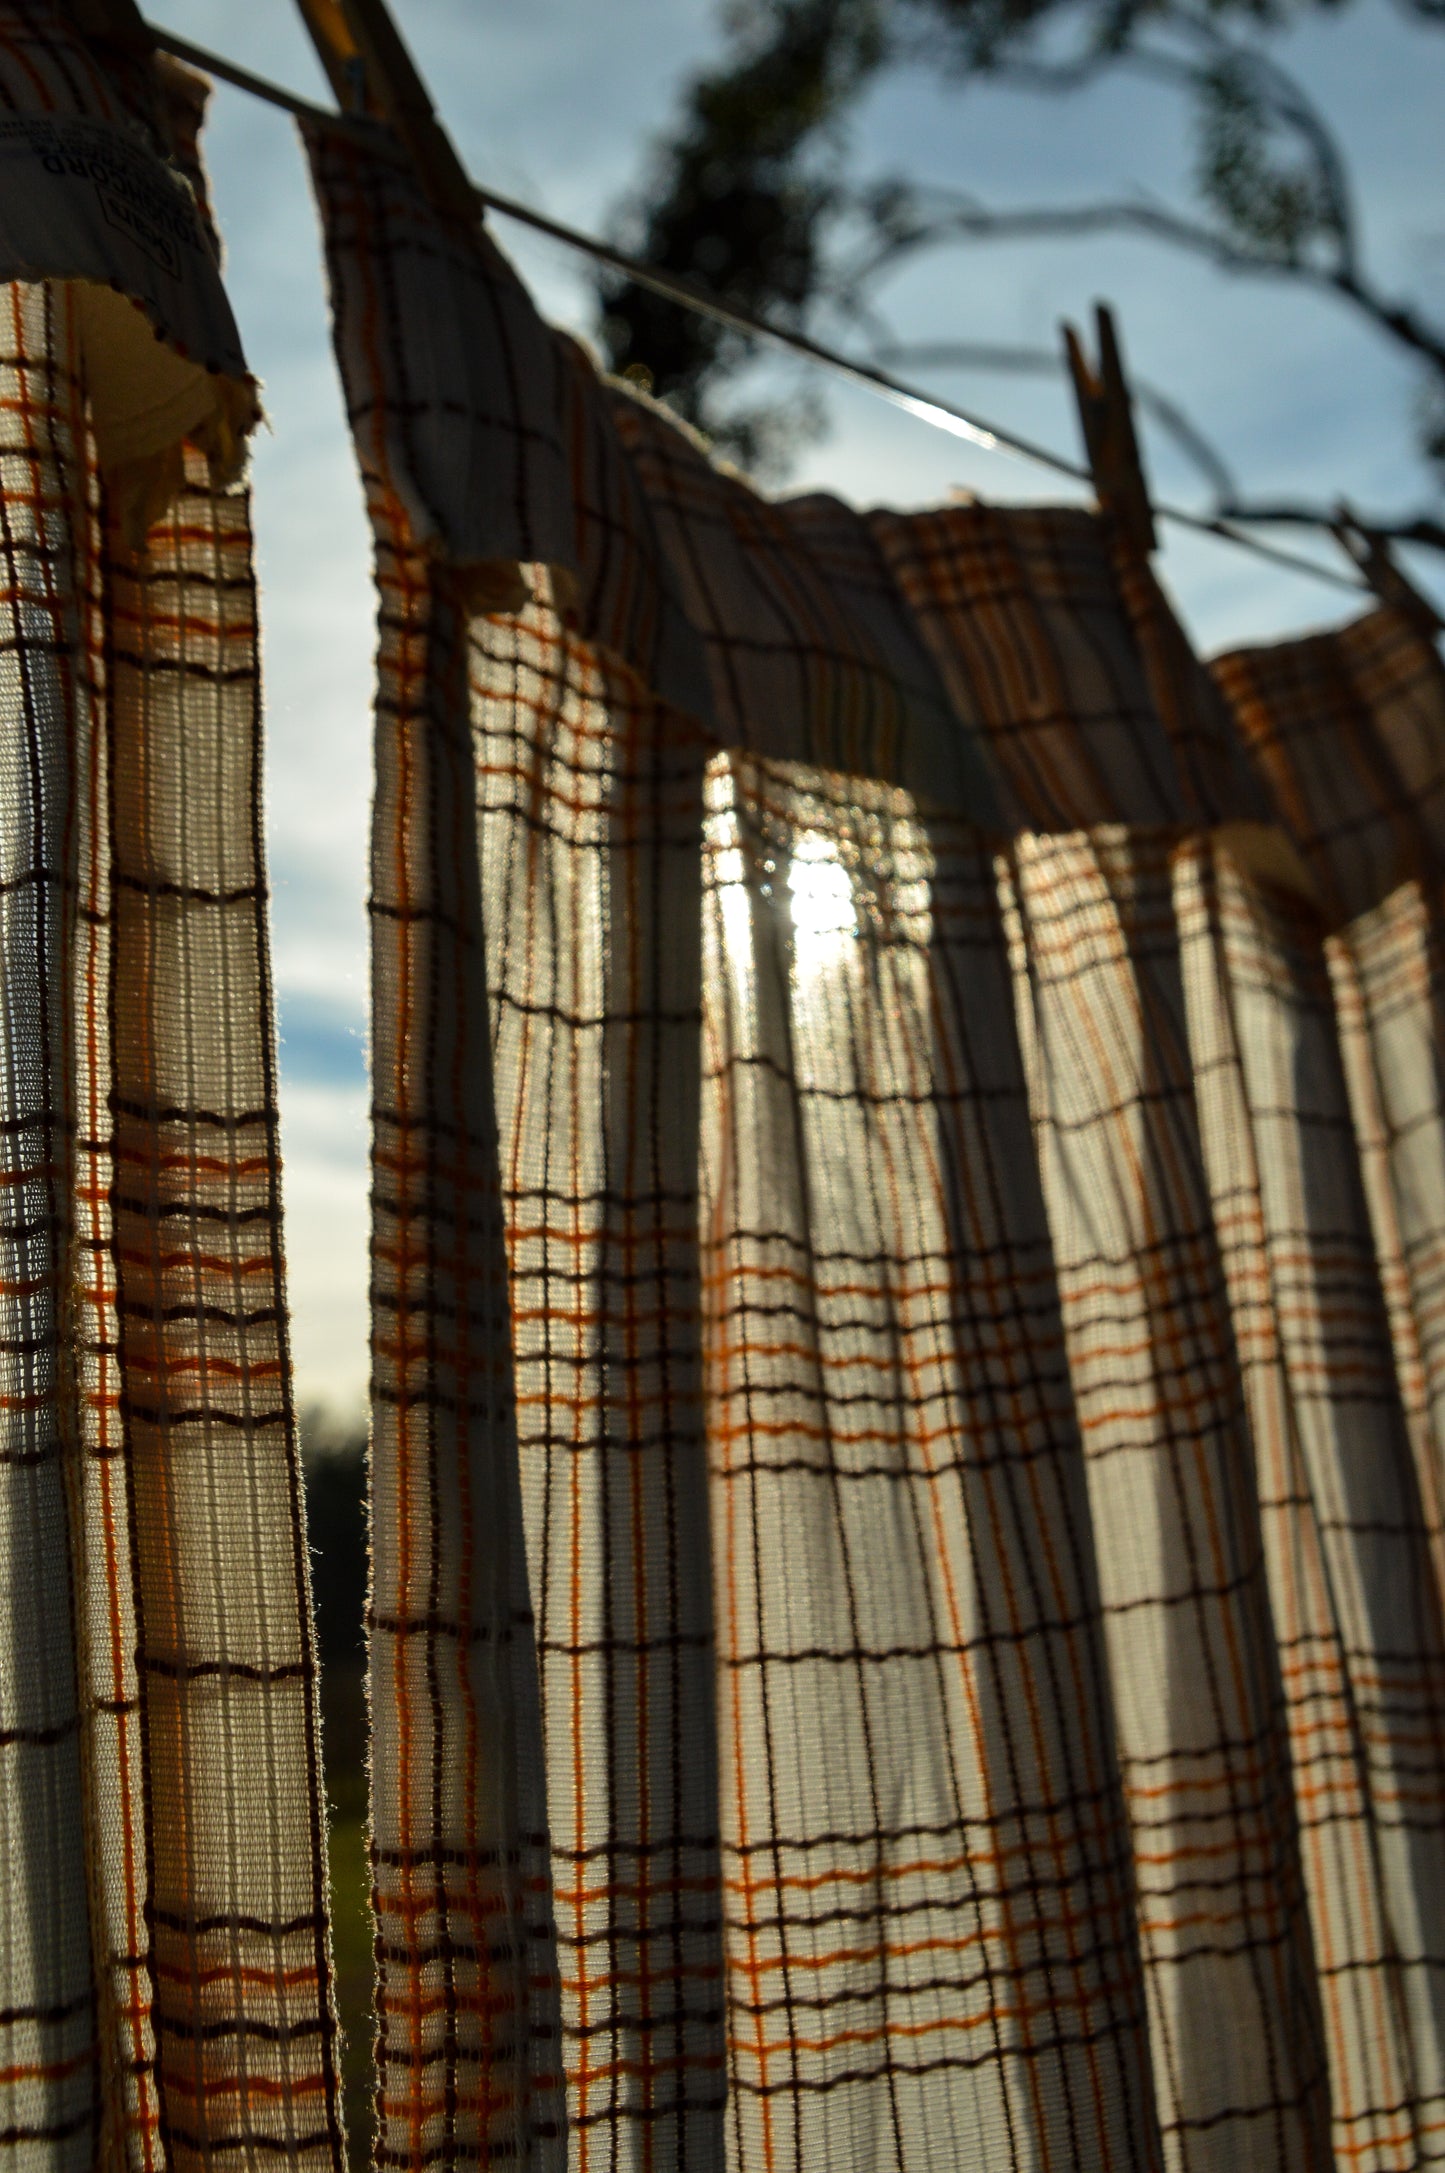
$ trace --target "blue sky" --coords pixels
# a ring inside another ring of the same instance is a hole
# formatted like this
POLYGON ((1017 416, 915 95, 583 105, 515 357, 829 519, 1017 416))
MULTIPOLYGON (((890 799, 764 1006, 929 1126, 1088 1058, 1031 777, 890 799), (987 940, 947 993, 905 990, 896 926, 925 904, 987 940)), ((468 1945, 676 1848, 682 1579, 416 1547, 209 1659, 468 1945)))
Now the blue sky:
MULTIPOLYGON (((283 1114, 294 1336, 300 1397, 359 1409, 366 1380, 365 876, 373 609, 363 514, 331 360, 316 223, 289 120, 219 85, 207 140, 234 306, 270 417, 254 459, 268 714, 268 823, 283 1056, 283 1114)), ((1253 492, 1406 507, 1424 496, 1409 431, 1415 378, 1401 358, 1329 300, 1235 280, 1137 239, 954 250, 914 264, 885 297, 898 336, 1053 345, 1061 316, 1086 323, 1095 296, 1116 303, 1131 363, 1204 425, 1253 492)), ((605 10, 573 0, 392 0, 446 123, 475 178, 594 231, 639 178, 647 142, 667 124, 679 83, 718 43, 718 0, 614 0, 605 10)), ((883 86, 859 117, 853 140, 858 170, 957 186, 999 205, 1083 200, 1140 189, 1184 201, 1192 153, 1180 106, 1136 83, 1115 83, 1063 103, 940 83, 918 73, 883 86)), ((1419 32, 1381 0, 1306 23, 1276 45, 1338 128, 1354 166, 1369 260, 1380 282, 1412 290, 1445 318, 1445 31, 1419 32)), ((861 390, 828 391, 831 435, 803 455, 794 486, 828 488, 858 503, 928 504, 963 486, 1003 500, 1059 495, 1049 477, 908 420, 861 390)), ((1187 621, 1205 649, 1284 634, 1348 611, 1348 599, 1203 540, 1170 538, 1161 563, 1187 621)), ((327 95, 291 0, 156 0, 154 19, 316 99, 327 95)), ((1073 454, 1077 429, 1061 384, 934 373, 932 387, 1073 454)), ((587 267, 566 251, 498 221, 496 231, 549 316, 585 331, 591 314, 587 267)), ((1188 499, 1198 484, 1167 445, 1148 447, 1158 492, 1188 499)))

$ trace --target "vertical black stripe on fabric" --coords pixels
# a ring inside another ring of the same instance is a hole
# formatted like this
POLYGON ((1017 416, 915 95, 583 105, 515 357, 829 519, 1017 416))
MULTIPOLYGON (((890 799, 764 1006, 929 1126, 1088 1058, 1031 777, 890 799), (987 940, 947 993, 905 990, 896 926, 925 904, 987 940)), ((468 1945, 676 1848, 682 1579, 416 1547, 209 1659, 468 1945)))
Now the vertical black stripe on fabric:
MULTIPOLYGON (((374 1018, 385 1016, 397 983, 409 978, 411 930, 400 921, 390 931, 379 902, 389 894, 395 858, 406 860, 413 801, 415 753, 403 704, 403 680, 415 637, 416 588, 408 575, 407 539, 376 510, 384 486, 377 480, 368 495, 374 522, 379 651, 375 725, 376 785, 372 811, 371 977, 374 1018)), ((376 1168, 372 1171, 372 1435, 370 1523, 374 1534, 381 1512, 396 1513, 418 1407, 408 1391, 404 1361, 408 1298, 400 1267, 383 1270, 379 1232, 388 1208, 376 1168), (384 1317, 381 1286, 389 1274, 395 1285, 393 1326, 395 1391, 388 1406, 385 1396, 386 1359, 380 1348, 384 1317)), ((369 1843, 377 1991, 375 2103, 377 2166, 398 2166, 406 2161, 392 2144, 393 2120, 409 2120, 415 2074, 394 2049, 396 1959, 384 1937, 378 1814, 384 1781, 373 1744, 369 1843), (397 2066, 403 2066, 404 2106, 397 2110, 397 2066)), ((393 1147, 391 1247, 396 1263, 413 1210, 412 1172, 406 1160, 415 1116, 401 1082, 406 1078, 410 1052, 394 1031, 388 1052, 394 1076, 389 1083, 390 1116, 383 1115, 373 1054, 372 1107, 373 1157, 388 1124, 393 1147)), ((383 1674, 390 1703, 387 1723, 395 1741, 397 1706, 408 1695, 400 1685, 408 1657, 405 1639, 381 1625, 376 1606, 378 1558, 373 1555, 368 1637, 373 1734, 383 1674), (386 1661, 378 1668, 378 1640, 384 1636, 386 1661)), ((410 1827, 399 1827, 399 1792, 394 1785, 390 1810, 397 1844, 410 1854, 414 1846, 410 1827)), ((398 1584, 393 1605, 404 1614, 407 1594, 398 1584)), ((408 1923, 404 1939, 414 1941, 414 1927, 408 1923)))
MULTIPOLYGON (((67 840, 61 863, 66 890, 76 909, 74 925, 64 933, 66 957, 62 984, 71 995, 66 1042, 69 1108, 66 1113, 67 1171, 70 1205, 65 1224, 66 1244, 80 1249, 74 1206, 80 1154, 75 1102, 78 1070, 69 1036, 75 1031, 73 998, 79 959, 77 937, 81 917, 77 823, 78 750, 73 732, 81 700, 86 702, 93 729, 101 706, 89 659, 89 613, 95 602, 98 475, 90 471, 81 445, 71 447, 78 468, 70 489, 71 522, 77 505, 86 524, 82 542, 71 525, 71 558, 76 599, 77 685, 71 713, 72 735, 68 759, 70 794, 66 826, 67 840)), ((78 1344, 70 1354, 66 1395, 71 1404, 75 1481, 67 1493, 67 1510, 76 1519, 69 1558, 75 1664, 79 1697, 77 1718, 90 1706, 90 1723, 83 1738, 81 1784, 90 1820, 99 1825, 94 1766, 95 1685, 88 1664, 88 1643, 81 1622, 85 1577, 83 1556, 74 1551, 74 1539, 84 1537, 84 1432, 78 1407, 78 1362, 82 1353, 78 1344)), ((98 2071, 92 2099, 91 2146, 93 2162, 99 2162, 105 2126, 107 2062, 101 2034, 108 2005, 110 1959, 93 1883, 89 1895, 92 1967, 93 2035, 98 2071)), ((55 355, 55 289, 47 284, 45 294, 47 355, 55 355)), ((64 1285, 72 1291, 81 1279, 78 1265, 64 1276, 64 1285)), ((122 2096, 112 2118, 123 2128, 127 2110, 122 2096)), ((71 379, 78 405, 82 387, 71 379)), ((95 1266, 104 1288, 103 1262, 95 1266)))
MULTIPOLYGON (((386 2103, 390 2073, 391 1999, 381 1913, 377 1803, 381 1785, 377 1724, 380 1625, 378 1529, 382 1476, 387 1456, 382 1419, 385 1386, 379 1342, 384 1309, 379 1232, 385 1208, 376 1161, 382 1126, 376 1022, 383 1010, 383 943, 389 930, 380 910, 382 825, 398 736, 397 703, 387 695, 387 643, 394 633, 384 579, 390 560, 368 484, 367 499, 373 527, 373 573, 377 599, 377 656, 373 722, 373 792, 370 821, 368 877, 369 989, 372 1024, 371 1081, 369 1121, 371 1155, 368 1296, 368 1328, 370 1437, 367 1464, 368 1575, 366 1615, 368 1739, 368 1800, 366 1832, 374 1982, 374 2072, 372 2080, 375 2166, 391 2164, 386 2103)), ((339 347, 346 334, 344 281, 333 276, 334 335, 339 347)), ((402 1398, 394 1398, 388 1422, 398 1428, 405 1422, 402 1398)), ((400 943, 403 930, 398 920, 393 939, 400 943)), ((399 1337, 400 1299, 394 1331, 399 1337)), ((396 1464, 394 1443, 389 1461, 396 1464)))
MULTIPOLYGON (((714 1823, 716 1819, 718 1748, 707 1458, 702 1405, 702 1236, 696 1187, 700 1167, 703 808, 701 748, 688 746, 694 792, 692 810, 693 926, 669 938, 659 919, 670 842, 662 836, 676 760, 671 717, 654 702, 639 703, 634 694, 629 703, 629 744, 635 747, 639 711, 647 759, 628 762, 623 791, 634 810, 630 851, 633 884, 640 881, 651 911, 647 935, 648 995, 650 1061, 646 1075, 647 1163, 653 1213, 660 1219, 668 1184, 660 1153, 666 1126, 663 1106, 672 1075, 664 1076, 662 1018, 669 1010, 663 970, 669 945, 688 944, 695 1015, 687 1081, 691 1124, 686 1163, 693 1174, 691 1269, 692 1301, 681 1313, 692 1324, 693 1350, 679 1362, 693 1377, 694 1397, 679 1396, 674 1379, 676 1356, 669 1322, 668 1232, 653 1223, 651 1296, 659 1325, 656 1341, 661 1432, 669 1447, 662 1460, 667 1577, 669 1693, 673 1721, 666 1791, 671 1827, 673 2009, 679 2094, 680 2166, 722 2156, 722 2118, 717 2118, 714 2150, 700 2135, 694 2150, 687 1960, 690 1930, 684 1918, 686 1809, 684 1769, 684 1674, 680 1632, 682 1601, 675 1442, 687 1449, 695 1486, 702 1488, 704 1554, 695 1574, 708 1578, 707 1735, 712 1754, 714 1823), (635 836, 639 818, 646 838, 635 836)), ((715 1834, 709 1868, 715 1880, 717 2003, 722 2017, 719 2051, 725 2074, 726 2046, 721 1859, 715 1834)), ((630 1004, 640 996, 628 983, 630 1004)))

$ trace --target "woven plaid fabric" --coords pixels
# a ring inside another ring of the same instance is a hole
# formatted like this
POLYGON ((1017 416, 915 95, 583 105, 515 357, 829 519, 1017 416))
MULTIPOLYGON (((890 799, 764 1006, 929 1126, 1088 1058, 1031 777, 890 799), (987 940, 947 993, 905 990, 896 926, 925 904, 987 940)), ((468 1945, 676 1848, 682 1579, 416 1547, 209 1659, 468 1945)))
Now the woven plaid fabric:
POLYGON ((373 1860, 379 1927, 380 2164, 566 2163, 568 2116, 576 2151, 610 2163, 624 2134, 665 2163, 715 2158, 725 2089, 696 1237, 702 739, 694 723, 671 731, 640 684, 573 644, 549 606, 514 621, 470 617, 459 584, 408 545, 401 506, 377 494, 383 636, 372 901, 376 1014, 372 1675, 373 1860), (659 1141, 658 1103, 677 1125, 659 1141))
POLYGON ((105 477, 109 513, 132 549, 141 545, 150 522, 184 485, 182 444, 204 449, 218 482, 236 479, 259 408, 219 273, 219 252, 195 145, 206 95, 204 82, 175 63, 88 49, 60 0, 4 0, 0 7, 0 280, 62 280, 73 283, 70 305, 76 351, 86 379, 88 426, 97 462, 105 477))
POLYGON ((1433 1531, 1441 1532, 1445 1409, 1445 1342, 1441 1339, 1439 1292, 1445 1265, 1445 1132, 1442 1128, 1439 891, 1442 868, 1441 788, 1445 785, 1445 670, 1433 645, 1395 611, 1381 610, 1335 633, 1222 657, 1213 669, 1236 710, 1331 926, 1327 944, 1362 1166, 1396 1350, 1397 1372, 1416 1439, 1422 1500, 1433 1531))
POLYGON ((1424 1500, 1439 1531, 1445 1349, 1437 1322, 1445 1236, 1441 1121, 1438 897, 1442 865, 1441 791, 1445 786, 1445 670, 1433 645, 1395 611, 1381 610, 1334 633, 1221 657, 1213 669, 1236 712, 1333 929, 1328 946, 1362 1163, 1395 1340, 1399 1377, 1417 1437, 1424 1500))
POLYGON ((862 519, 834 500, 814 499, 777 507, 707 460, 694 440, 666 418, 665 411, 618 392, 613 405, 617 428, 643 489, 689 617, 706 644, 713 715, 720 744, 896 782, 940 805, 965 810, 979 823, 996 819, 991 781, 973 743, 957 730, 943 686, 862 519))
POLYGON ((1198 1124, 1167 837, 1021 840, 1012 876, 1028 1008, 1024 1022, 1073 1378, 1089 1455, 1093 1525, 1111 1659, 1121 1765, 1134 1823, 1141 1934, 1149 1967, 1156 2094, 1174 2162, 1185 2165, 1324 2164, 1324 2070, 1253 1469, 1235 1345, 1198 1124))
POLYGON ((506 1200, 522 1480, 545 1729, 546 1795, 572 2154, 582 2165, 719 2163, 726 2074, 700 1274, 697 1247, 703 742, 695 721, 659 705, 638 682, 537 607, 513 625, 478 624, 473 637, 474 745, 502 1176, 506 1200))
MULTIPOLYGON (((861 517, 826 499, 766 505, 650 404, 590 382, 575 349, 509 384, 500 349, 422 389, 385 302, 422 210, 389 220, 364 158, 314 142, 342 359, 376 526, 383 617, 374 911, 377 1077, 375 1803, 385 2164, 961 2168, 1398 2169, 1444 2158, 1445 1594, 1432 1278, 1445 1254, 1445 1157, 1429 854, 1441 723, 1421 654, 1349 632, 1304 672, 1293 651, 1202 669, 1156 584, 1094 515, 1045 509, 861 517), (1369 891, 1334 909, 1332 823, 1270 750, 1337 704, 1367 719, 1380 791, 1369 891), (485 512, 421 530, 404 430, 426 446, 454 412, 505 448, 485 512), (515 502, 521 447, 563 450, 571 505, 515 502), (480 519, 511 581, 474 585, 480 519)), ((509 326, 527 300, 490 248, 468 261, 509 326)))
POLYGON ((381 546, 382 650, 373 846, 374 1040, 372 1567, 370 1602, 374 1901, 378 1912, 380 2165, 470 2164, 486 2156, 547 2165, 562 2147, 561 2064, 537 1693, 518 1493, 515 1399, 507 1333, 507 1274, 491 1080, 489 999, 482 945, 473 763, 467 719, 468 613, 459 593, 405 542, 404 517, 392 506, 395 547, 381 546))
POLYGON ((1334 2146, 1340 2163, 1408 2167, 1439 2161, 1443 2143, 1439 2022, 1445 1955, 1445 1740, 1445 1646, 1438 1585, 1439 1508, 1423 1501, 1396 1371, 1376 1248, 1355 1139, 1330 971, 1317 915, 1297 898, 1261 892, 1222 854, 1199 850, 1178 868, 1180 920, 1200 1108, 1251 1411, 1260 1505, 1331 2082, 1334 2146))
POLYGON ((1269 648, 1234 652, 1215 660, 1213 670, 1270 791, 1278 820, 1298 847, 1331 922, 1341 926, 1367 915, 1412 878, 1433 892, 1445 863, 1445 671, 1434 645, 1394 610, 1380 610, 1342 629, 1269 648))
MULTIPOLYGON (((60 282, 0 287, 0 949, 5 980, 0 1231, 0 1502, 7 1599, 0 1642, 0 2145, 24 2168, 338 2166, 341 2161, 307 1563, 284 1319, 274 1055, 259 818, 260 731, 251 536, 246 498, 219 494, 200 453, 152 446, 179 490, 135 553, 98 463, 93 420, 111 397, 86 290, 60 282)), ((80 111, 104 77, 37 7, 0 23, 0 75, 13 105, 80 111)))
POLYGON ((1119 1782, 1080 1444, 990 858, 964 824, 923 824, 906 794, 855 779, 745 761, 715 768, 710 793, 704 1216, 731 2062, 730 2163, 747 2166, 1155 2165, 1158 2153, 1127 1825, 1119 1782))
MULTIPOLYGON (((1075 821, 1100 824, 1114 774, 1165 781, 1174 827, 1019 839, 1008 877, 1024 1025, 1076 1393, 1082 1406, 1120 1739, 1133 1810, 1158 2097, 1169 2154, 1183 2164, 1425 2164, 1439 2154, 1437 1989, 1442 1878, 1428 1837, 1441 1818, 1440 1619, 1433 1518, 1416 1485, 1331 987, 1331 941, 1298 856, 1238 854, 1189 831, 1204 776, 1219 817, 1253 823, 1260 783, 1231 805, 1218 780, 1238 776, 1238 755, 1216 739, 1207 769, 1167 767, 1180 685, 1161 687, 1158 650, 1138 642, 1155 724, 1132 671, 1112 692, 1095 674, 1074 735, 1040 737, 1029 655, 1084 678, 1100 653, 1088 631, 1109 573, 1105 533, 1083 578, 1076 553, 1047 552, 1045 639, 1030 638, 1031 588, 1011 600, 1005 640, 984 646, 976 625, 995 585, 975 567, 981 529, 993 564, 1034 556, 1057 516, 968 513, 884 524, 889 550, 972 714, 984 717, 1012 792, 1035 818, 1066 789, 1075 821)), ((1135 631, 1156 600, 1124 597, 1120 614, 1135 631)))
MULTIPOLYGON (((373 882, 375 1248, 371 1619, 373 1859, 379 1930, 379 2163, 567 2162, 567 2127, 584 2162, 611 2163, 624 2136, 661 2163, 716 2160, 725 2085, 696 1216, 703 732, 569 632, 556 606, 605 619, 618 646, 705 698, 702 656, 665 584, 632 481, 589 368, 559 344, 544 392, 574 401, 577 495, 563 498, 571 581, 533 574, 542 600, 516 618, 479 615, 472 539, 457 535, 455 573, 427 551, 393 467, 406 448, 380 428, 359 443, 377 538, 382 619, 373 882)), ((358 321, 383 327, 389 256, 373 247, 382 195, 363 161, 320 140, 311 147, 328 223, 332 287, 358 321)), ((366 357, 340 319, 337 336, 352 411, 388 415, 366 357)), ((420 210, 413 197, 396 232, 399 250, 420 210)))
MULTIPOLYGON (((1395 2102, 1408 2111, 1388 2115, 1390 2073, 1373 2077, 1382 2128, 1398 2130, 1398 2163, 1428 2162, 1441 2153, 1442 1870, 1433 1860, 1440 1830, 1439 1609, 1445 1558, 1445 1509, 1442 1505, 1442 1347, 1439 1294, 1445 1254, 1445 1103, 1441 1078, 1440 795, 1445 749, 1445 674, 1434 646, 1396 612, 1382 610, 1337 632, 1221 658, 1215 665, 1324 906, 1324 949, 1377 1265, 1395 1347, 1395 1379, 1413 1454, 1404 1471, 1398 1441, 1380 1444, 1382 1428, 1397 1432, 1374 1319, 1363 1318, 1351 1338, 1357 1407, 1352 1434, 1372 1441, 1376 1452, 1350 1488, 1378 1487, 1368 1545, 1396 1556, 1387 1570, 1340 1583, 1346 1606, 1387 1610, 1379 1627, 1355 1615, 1353 1665, 1333 1675, 1352 1689, 1372 1778, 1378 1903, 1359 1897, 1360 1931, 1389 1953, 1394 1968, 1372 1974, 1395 1993, 1387 2009, 1374 1999, 1374 2030, 1345 2032, 1358 2060, 1372 2038, 1394 2062, 1395 2102)), ((1330 1180, 1317 1164, 1314 1190, 1335 1202, 1336 1279, 1347 1269, 1338 1169, 1330 1180)), ((1359 1209, 1346 1195, 1353 1252, 1360 1252, 1359 1209)), ((1319 1064, 1294 1068, 1314 1089, 1319 1064)), ((1363 1885, 1357 1868, 1346 1891, 1363 1885)))

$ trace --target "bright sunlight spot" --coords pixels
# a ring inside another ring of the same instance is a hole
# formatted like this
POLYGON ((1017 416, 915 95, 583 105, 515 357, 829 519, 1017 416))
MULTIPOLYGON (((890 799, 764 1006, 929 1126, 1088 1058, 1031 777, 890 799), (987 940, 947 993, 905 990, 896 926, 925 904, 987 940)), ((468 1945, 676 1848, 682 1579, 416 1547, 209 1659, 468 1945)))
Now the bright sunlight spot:
POLYGON ((791 859, 788 882, 795 941, 800 958, 814 964, 838 954, 857 933, 857 920, 848 873, 838 857, 833 842, 820 832, 808 831, 798 838, 791 859))

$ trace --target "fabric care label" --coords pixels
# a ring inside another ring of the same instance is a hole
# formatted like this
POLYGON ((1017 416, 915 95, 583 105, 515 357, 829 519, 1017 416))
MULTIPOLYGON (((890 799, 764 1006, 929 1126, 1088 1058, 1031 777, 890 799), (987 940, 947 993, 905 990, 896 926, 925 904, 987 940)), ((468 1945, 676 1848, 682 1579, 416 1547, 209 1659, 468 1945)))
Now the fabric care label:
POLYGON ((9 114, 0 116, 0 280, 81 280, 116 289, 141 307, 157 332, 183 357, 207 371, 242 380, 248 375, 238 333, 216 262, 188 185, 142 140, 103 122, 79 117, 9 114))

